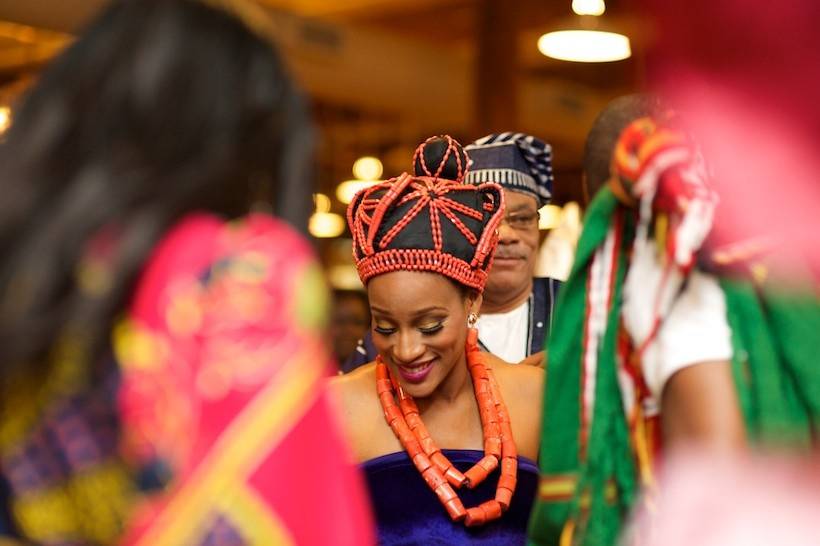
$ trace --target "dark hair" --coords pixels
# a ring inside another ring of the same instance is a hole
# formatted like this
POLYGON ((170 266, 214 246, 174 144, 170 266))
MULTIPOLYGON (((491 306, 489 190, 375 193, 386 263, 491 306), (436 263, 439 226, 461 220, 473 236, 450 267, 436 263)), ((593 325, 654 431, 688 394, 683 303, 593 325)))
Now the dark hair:
POLYGON ((616 98, 608 104, 595 120, 586 140, 583 161, 583 168, 586 179, 587 191, 587 196, 590 201, 609 178, 611 158, 616 142, 622 131, 633 121, 642 117, 653 115, 660 111, 660 102, 655 96, 640 94, 633 94, 616 98))
POLYGON ((0 304, 0 376, 4 382, 16 374, 24 378, 48 372, 51 349, 65 332, 82 336, 88 366, 101 360, 115 315, 123 310, 141 267, 154 244, 173 223, 192 210, 206 210, 230 218, 248 211, 251 184, 265 185, 278 215, 302 228, 309 212, 308 168, 313 138, 303 101, 291 83, 271 43, 250 28, 259 24, 203 2, 192 0, 115 0, 75 43, 46 69, 15 115, 15 122, 0 150, 0 304), (117 233, 108 289, 94 296, 81 289, 76 275, 90 241, 104 230, 117 233))

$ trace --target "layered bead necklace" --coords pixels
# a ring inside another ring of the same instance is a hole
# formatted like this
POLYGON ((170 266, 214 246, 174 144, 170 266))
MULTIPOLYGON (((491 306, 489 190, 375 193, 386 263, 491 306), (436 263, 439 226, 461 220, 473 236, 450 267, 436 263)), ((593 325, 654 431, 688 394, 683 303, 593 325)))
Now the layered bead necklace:
POLYGON ((509 415, 492 372, 486 361, 486 354, 479 350, 477 344, 477 330, 469 327, 466 346, 466 359, 471 376, 483 430, 484 457, 464 473, 460 472, 435 444, 421 419, 417 405, 411 396, 406 394, 379 355, 376 362, 377 390, 386 420, 429 487, 435 493, 453 521, 463 521, 467 527, 477 526, 499 518, 508 509, 516 486, 517 466, 517 453, 510 424, 509 415), (500 464, 501 472, 494 499, 486 501, 475 507, 465 508, 454 489, 463 487, 474 488, 486 479, 500 464))

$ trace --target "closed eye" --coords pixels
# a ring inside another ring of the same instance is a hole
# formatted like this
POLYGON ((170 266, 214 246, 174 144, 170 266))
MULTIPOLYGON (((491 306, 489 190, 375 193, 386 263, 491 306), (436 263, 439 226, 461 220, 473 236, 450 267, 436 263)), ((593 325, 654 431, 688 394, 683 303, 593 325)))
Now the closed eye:
POLYGON ((376 326, 374 326, 373 331, 379 334, 384 336, 388 336, 394 333, 395 333, 396 329, 394 328, 388 328, 376 326))
POLYGON ((423 335, 433 335, 437 333, 443 329, 444 323, 440 322, 430 327, 419 328, 419 329, 423 335))

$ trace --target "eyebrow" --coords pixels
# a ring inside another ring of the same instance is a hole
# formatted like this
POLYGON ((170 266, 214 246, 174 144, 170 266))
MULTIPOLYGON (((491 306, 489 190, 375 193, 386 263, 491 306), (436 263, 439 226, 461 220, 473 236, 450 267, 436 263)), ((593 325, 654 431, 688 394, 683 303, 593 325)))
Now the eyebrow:
POLYGON ((533 210, 532 207, 526 204, 521 204, 514 207, 512 207, 507 211, 510 212, 533 212, 533 213, 537 212, 537 209, 533 210))
MULTIPOLYGON (((441 311, 445 312, 448 310, 446 308, 438 306, 430 306, 418 310, 412 313, 412 316, 416 317, 428 314, 434 312, 441 311)), ((375 306, 371 306, 372 312, 384 315, 391 315, 388 311, 375 306)))

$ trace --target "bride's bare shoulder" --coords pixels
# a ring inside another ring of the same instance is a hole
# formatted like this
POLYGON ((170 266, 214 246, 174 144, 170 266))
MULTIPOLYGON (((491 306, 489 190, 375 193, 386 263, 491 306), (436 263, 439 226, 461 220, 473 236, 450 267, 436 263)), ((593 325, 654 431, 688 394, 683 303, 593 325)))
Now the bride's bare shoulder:
POLYGON ((327 387, 330 394, 338 403, 343 414, 352 418, 360 417, 359 413, 363 411, 372 411, 374 403, 378 404, 378 400, 375 394, 375 363, 368 363, 347 374, 335 376, 329 379, 327 387))
POLYGON ((357 462, 361 462, 386 453, 397 451, 401 448, 392 432, 385 423, 376 388, 375 364, 371 363, 361 367, 350 373, 333 377, 328 382, 328 391, 337 413, 340 417, 349 443, 353 449, 357 462))
POLYGON ((487 359, 499 384, 503 391, 510 391, 510 394, 528 395, 525 397, 529 399, 536 397, 540 400, 542 395, 545 377, 545 372, 541 367, 519 364, 510 364, 494 355, 487 353, 487 359))

